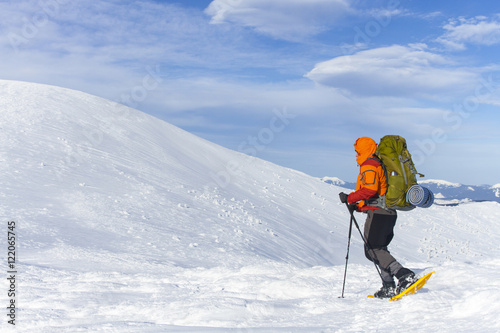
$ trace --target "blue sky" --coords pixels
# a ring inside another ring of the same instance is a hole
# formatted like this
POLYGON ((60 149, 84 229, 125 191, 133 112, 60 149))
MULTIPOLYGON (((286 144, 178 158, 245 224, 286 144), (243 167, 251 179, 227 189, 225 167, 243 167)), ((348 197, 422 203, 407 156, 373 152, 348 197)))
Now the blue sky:
POLYGON ((0 78, 45 83, 80 90, 129 105, 223 146, 246 153, 316 176, 336 176, 354 182, 357 172, 353 143, 359 136, 370 136, 377 141, 386 134, 398 134, 406 138, 418 168, 429 179, 440 179, 467 184, 499 184, 500 113, 500 4, 496 1, 308 0, 118 1, 21 0, 0 2, 0 78))

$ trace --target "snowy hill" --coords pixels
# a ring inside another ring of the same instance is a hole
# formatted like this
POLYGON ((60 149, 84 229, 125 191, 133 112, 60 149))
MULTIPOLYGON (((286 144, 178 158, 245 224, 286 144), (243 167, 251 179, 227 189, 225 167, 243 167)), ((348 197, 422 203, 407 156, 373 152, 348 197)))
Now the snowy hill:
POLYGON ((21 216, 29 224, 24 226, 32 238, 49 231, 53 237, 43 239, 42 251, 36 250, 37 257, 52 257, 43 252, 66 246, 89 248, 91 244, 99 249, 106 239, 105 251, 123 251, 123 240, 127 241, 126 253, 146 254, 150 257, 169 257, 183 266, 198 267, 214 267, 223 263, 232 267, 242 263, 255 263, 267 258, 308 265, 331 264, 331 260, 316 255, 317 240, 326 238, 332 224, 325 212, 325 195, 334 196, 336 190, 327 188, 320 194, 315 192, 323 185, 300 172, 283 169, 264 161, 225 149, 144 114, 104 100, 73 91, 52 87, 3 82, 1 89, 10 93, 2 98, 1 139, 5 154, 2 158, 3 190, 10 203, 4 216, 21 216), (297 239, 296 231, 307 227, 309 232, 297 239), (306 202, 303 211, 298 212, 292 209, 306 202), (78 239, 67 240, 68 235, 77 235, 78 239))
MULTIPOLYGON (((475 203, 453 207, 433 207, 400 214, 391 250, 401 261, 419 273, 436 270, 436 274, 421 293, 396 303, 367 299, 366 295, 379 288, 380 282, 373 265, 365 260, 359 234, 353 232, 345 299, 339 299, 344 271, 349 215, 338 199, 338 192, 347 190, 301 173, 223 148, 138 111, 80 92, 49 86, 19 82, 0 81, 0 212, 4 219, 4 243, 7 237, 7 221, 15 221, 17 255, 16 332, 165 332, 234 332, 334 332, 387 331, 387 320, 415 333, 433 330, 444 332, 496 332, 500 327, 498 312, 500 258, 500 204, 491 202, 475 203)), ((7 279, 2 279, 2 304, 9 304, 7 279)), ((5 307, 1 331, 11 329, 5 307)), ((356 213, 357 219, 361 225, 365 216, 356 213)), ((400 327, 390 326, 389 331, 398 332, 400 327)))

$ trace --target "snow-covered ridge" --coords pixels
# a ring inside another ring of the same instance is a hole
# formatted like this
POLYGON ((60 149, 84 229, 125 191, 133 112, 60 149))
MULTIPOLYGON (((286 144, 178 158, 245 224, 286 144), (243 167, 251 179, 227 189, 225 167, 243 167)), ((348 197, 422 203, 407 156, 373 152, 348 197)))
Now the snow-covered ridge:
POLYGON ((356 184, 355 183, 347 182, 337 177, 325 177, 321 178, 321 181, 325 182, 325 183, 337 186, 344 188, 350 189, 354 189, 356 186, 356 184))
MULTIPOLYGON (((496 332, 500 327, 498 320, 500 290, 497 277, 499 271, 500 205, 492 202, 463 204, 455 207, 433 207, 400 214, 390 252, 419 274, 433 270, 437 271, 424 290, 399 304, 369 300, 365 297, 380 287, 380 281, 372 264, 364 258, 363 244, 354 229, 351 242, 345 299, 339 299, 343 278, 350 217, 345 206, 339 202, 338 194, 343 188, 277 165, 223 148, 150 116, 107 100, 72 90, 29 83, 0 81, 0 213, 4 220, 16 220, 19 251, 17 255, 19 327, 23 332, 166 332, 329 332, 400 331, 401 327, 411 332, 496 332), (354 309, 360 313, 356 318, 348 315, 354 309), (387 322, 398 323, 393 329, 387 322)), ((0 330, 8 332, 8 323, 3 319, 0 330)), ((365 215, 356 213, 356 218, 361 225, 365 215)), ((1 298, 4 305, 9 302, 6 291, 1 298)), ((9 290, 4 277, 2 289, 9 290)))
POLYGON ((456 188, 461 186, 463 185, 459 183, 455 183, 443 180, 432 179, 429 179, 420 181, 419 180, 419 184, 433 184, 439 186, 450 187, 454 187, 456 188))
POLYGON ((321 178, 321 180, 327 183, 331 183, 330 184, 342 186, 346 184, 346 182, 337 177, 325 177, 321 178))

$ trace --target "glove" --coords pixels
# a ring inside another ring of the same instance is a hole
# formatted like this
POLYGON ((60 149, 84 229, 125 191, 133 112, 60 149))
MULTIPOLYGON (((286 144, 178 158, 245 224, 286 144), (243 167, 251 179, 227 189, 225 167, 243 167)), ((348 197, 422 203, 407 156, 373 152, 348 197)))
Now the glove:
POLYGON ((341 202, 343 203, 347 203, 348 194, 347 194, 343 192, 341 192, 340 194, 339 192, 339 197, 341 202))

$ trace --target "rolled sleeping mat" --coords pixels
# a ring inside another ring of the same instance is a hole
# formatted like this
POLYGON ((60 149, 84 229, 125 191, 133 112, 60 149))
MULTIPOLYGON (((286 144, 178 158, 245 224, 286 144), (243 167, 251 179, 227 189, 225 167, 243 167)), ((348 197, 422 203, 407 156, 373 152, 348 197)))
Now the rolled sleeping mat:
POLYGON ((420 207, 425 208, 427 208, 431 206, 434 202, 434 196, 432 192, 428 189, 424 187, 424 190, 428 193, 427 198, 421 205, 420 207))
POLYGON ((406 200, 411 204, 418 207, 424 202, 424 199, 426 195, 424 188, 419 185, 412 185, 408 190, 406 194, 406 200))
POLYGON ((434 195, 432 191, 430 190, 429 189, 430 196, 428 202, 427 202, 425 207, 423 208, 427 208, 431 206, 434 202, 434 195))
POLYGON ((423 208, 427 208, 431 206, 434 201, 434 196, 432 192, 428 189, 417 184, 410 187, 406 194, 406 198, 409 203, 415 206, 423 208))

